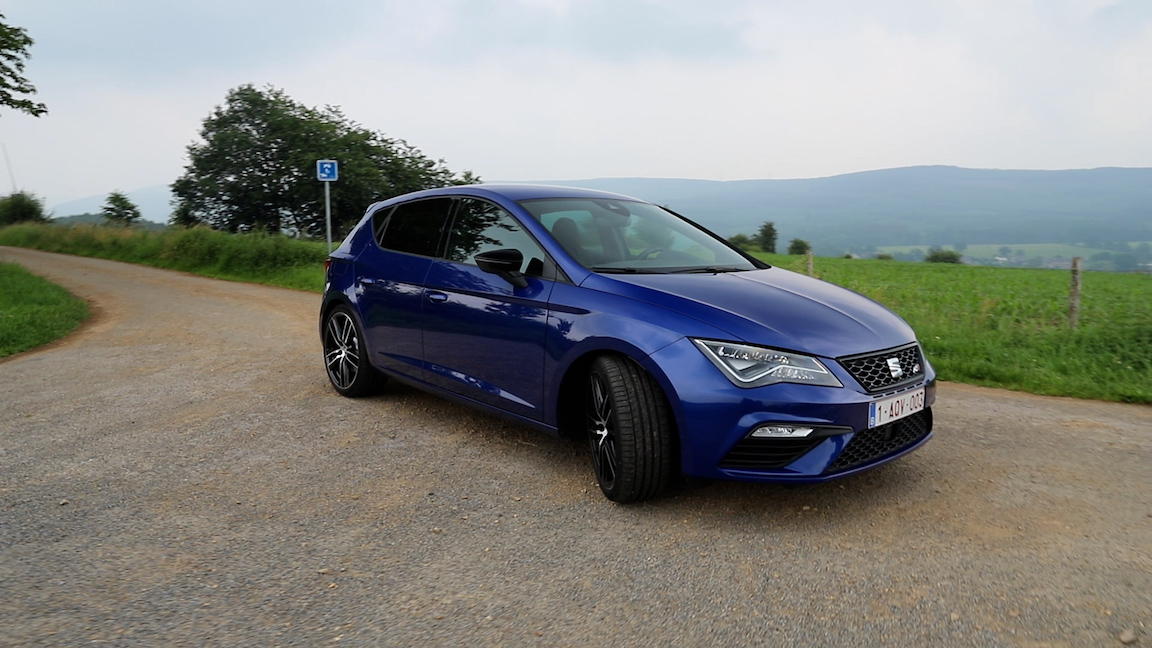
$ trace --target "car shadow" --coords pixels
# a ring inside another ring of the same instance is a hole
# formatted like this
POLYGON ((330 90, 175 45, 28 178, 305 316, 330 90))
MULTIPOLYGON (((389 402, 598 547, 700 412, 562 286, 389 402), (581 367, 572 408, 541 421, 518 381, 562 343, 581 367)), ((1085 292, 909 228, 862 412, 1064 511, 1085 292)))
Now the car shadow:
POLYGON ((754 518, 780 520, 820 517, 827 521, 848 523, 877 514, 920 505, 927 500, 940 497, 940 491, 921 453, 914 453, 873 470, 823 484, 792 485, 678 478, 667 493, 651 501, 619 506, 604 500, 596 485, 583 441, 556 437, 393 381, 382 394, 371 397, 419 412, 433 430, 443 429, 477 453, 480 461, 521 463, 522 472, 541 482, 537 487, 553 491, 566 488, 575 489, 591 503, 611 506, 639 517, 702 516, 714 524, 754 518))

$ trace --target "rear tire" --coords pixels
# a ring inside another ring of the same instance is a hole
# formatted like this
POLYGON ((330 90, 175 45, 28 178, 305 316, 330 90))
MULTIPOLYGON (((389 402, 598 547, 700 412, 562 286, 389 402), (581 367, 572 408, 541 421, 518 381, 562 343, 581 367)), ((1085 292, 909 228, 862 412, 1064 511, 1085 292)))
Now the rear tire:
POLYGON ((342 395, 348 397, 357 397, 371 394, 379 390, 387 379, 375 370, 368 361, 367 350, 363 342, 364 336, 357 321, 346 306, 336 306, 325 318, 322 337, 322 343, 327 374, 333 387, 342 395))
POLYGON ((594 359, 589 370, 586 399, 587 432, 594 470, 601 489, 608 499, 621 503, 637 502, 657 497, 667 489, 675 472, 674 428, 668 405, 656 381, 636 363, 621 356, 605 355, 594 359))

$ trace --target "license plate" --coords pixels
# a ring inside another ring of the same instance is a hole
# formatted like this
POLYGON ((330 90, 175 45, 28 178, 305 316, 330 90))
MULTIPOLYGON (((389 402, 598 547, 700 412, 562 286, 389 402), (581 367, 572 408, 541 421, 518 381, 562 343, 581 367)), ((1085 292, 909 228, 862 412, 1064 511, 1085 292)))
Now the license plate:
POLYGON ((900 419, 923 410, 925 405, 925 390, 921 388, 916 390, 871 403, 869 407, 869 429, 877 427, 900 419))

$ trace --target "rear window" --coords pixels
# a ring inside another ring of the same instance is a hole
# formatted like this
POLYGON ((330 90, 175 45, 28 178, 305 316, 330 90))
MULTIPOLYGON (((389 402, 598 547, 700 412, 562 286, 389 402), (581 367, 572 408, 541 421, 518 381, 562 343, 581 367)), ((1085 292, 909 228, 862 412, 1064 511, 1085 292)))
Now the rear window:
POLYGON ((430 257, 436 256, 442 230, 452 204, 452 198, 430 198, 406 203, 377 211, 373 216, 373 230, 377 244, 384 249, 430 257))

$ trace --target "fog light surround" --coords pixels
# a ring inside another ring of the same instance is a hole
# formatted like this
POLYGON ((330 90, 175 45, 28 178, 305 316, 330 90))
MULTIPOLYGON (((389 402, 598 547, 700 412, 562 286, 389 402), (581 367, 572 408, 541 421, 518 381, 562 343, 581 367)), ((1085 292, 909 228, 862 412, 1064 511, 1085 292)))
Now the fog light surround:
POLYGON ((753 438, 783 439, 788 438, 805 438, 813 434, 817 430, 813 427, 809 426, 797 426, 774 424, 767 424, 756 427, 749 436, 753 438))

